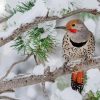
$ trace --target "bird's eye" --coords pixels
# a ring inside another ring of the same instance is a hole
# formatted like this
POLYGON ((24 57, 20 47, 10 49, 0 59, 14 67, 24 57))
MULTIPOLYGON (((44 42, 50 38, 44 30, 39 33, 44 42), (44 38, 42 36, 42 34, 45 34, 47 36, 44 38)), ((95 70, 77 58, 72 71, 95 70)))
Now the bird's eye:
POLYGON ((76 24, 72 24, 73 28, 75 25, 76 24))

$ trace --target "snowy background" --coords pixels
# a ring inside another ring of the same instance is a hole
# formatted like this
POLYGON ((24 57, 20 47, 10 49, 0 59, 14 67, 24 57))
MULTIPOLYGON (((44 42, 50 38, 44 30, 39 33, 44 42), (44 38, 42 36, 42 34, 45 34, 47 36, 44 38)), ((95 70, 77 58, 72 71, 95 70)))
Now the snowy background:
MULTIPOLYGON (((74 2, 77 8, 83 8, 98 9, 100 12, 100 7, 97 1, 95 0, 85 0, 36 0, 35 6, 30 10, 22 14, 23 13, 18 12, 6 22, 1 24, 0 27, 0 37, 5 37, 9 36, 12 32, 12 31, 18 27, 22 24, 29 22, 30 22, 36 18, 34 17, 41 16, 45 16, 49 8, 50 13, 49 14, 50 16, 54 15, 61 16, 61 13, 62 9, 68 9, 69 6, 72 10, 73 8, 71 4, 70 6, 70 2, 74 2), (4 28, 7 27, 7 28, 5 31, 4 28)), ((63 76, 59 78, 53 83, 46 82, 46 90, 48 94, 50 100, 82 100, 82 96, 77 92, 72 90, 70 86, 70 75, 66 76, 63 76), (63 85, 61 86, 65 85, 65 87, 64 89, 60 89, 58 85, 63 85), (61 83, 63 80, 63 84, 61 83)), ((62 47, 61 49, 62 39, 63 37, 65 32, 60 30, 58 31, 54 30, 54 28, 55 26, 64 25, 71 19, 76 18, 80 18, 79 15, 75 15, 64 19, 60 21, 53 21, 40 24, 39 23, 39 27, 43 26, 46 30, 46 26, 49 24, 52 25, 52 26, 49 33, 48 32, 43 35, 43 37, 44 37, 49 34, 55 37, 59 43, 56 48, 54 52, 55 53, 50 54, 48 58, 48 62, 46 62, 46 66, 50 66, 51 69, 49 70, 53 71, 55 69, 55 65, 56 66, 60 67, 63 64, 64 60, 62 56, 62 47)), ((24 58, 24 55, 21 55, 17 53, 17 51, 10 47, 13 42, 13 41, 9 43, 0 48, 0 77, 2 77, 13 62, 17 61, 24 58)), ((40 84, 36 84, 38 85, 29 86, 18 89, 17 88, 15 93, 4 94, 7 95, 8 95, 12 97, 21 98, 20 100, 47 100, 47 98, 45 98, 43 94, 42 85, 40 84)), ((39 74, 43 74, 44 67, 42 64, 37 66, 35 66, 34 60, 32 56, 27 62, 19 64, 16 66, 7 78, 11 78, 18 74, 28 73, 39 74)), ((87 83, 84 89, 84 93, 86 93, 90 90, 92 90, 93 92, 97 92, 95 91, 100 90, 100 71, 97 69, 92 69, 87 72, 87 74, 88 78, 87 83)), ((90 18, 85 18, 84 22, 90 31, 92 31, 95 37, 96 41, 96 46, 95 55, 98 56, 100 55, 100 17, 98 17, 98 20, 94 20, 90 18)), ((12 10, 14 8, 22 2, 25 2, 29 0, 0 0, 0 12, 1 18, 5 13, 6 15, 5 9, 5 5, 9 4, 12 10)))

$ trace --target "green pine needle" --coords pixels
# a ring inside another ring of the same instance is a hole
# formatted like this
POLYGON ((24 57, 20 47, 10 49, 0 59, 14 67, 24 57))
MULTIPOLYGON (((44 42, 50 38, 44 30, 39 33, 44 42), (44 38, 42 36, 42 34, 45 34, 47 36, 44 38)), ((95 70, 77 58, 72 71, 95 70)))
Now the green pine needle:
POLYGON ((58 78, 57 79, 56 83, 57 81, 57 88, 61 91, 62 91, 68 87, 69 85, 66 80, 66 76, 62 76, 58 78))
POLYGON ((24 3, 22 1, 21 5, 17 5, 17 7, 12 10, 14 11, 12 11, 14 15, 16 12, 20 12, 23 13, 31 9, 34 5, 36 1, 37 0, 30 0, 24 3))
POLYGON ((17 42, 13 45, 10 47, 15 47, 13 48, 17 49, 18 52, 23 51, 25 52, 26 47, 24 42, 21 36, 18 36, 15 41, 17 42))
POLYGON ((30 39, 33 41, 33 45, 35 46, 34 53, 39 59, 43 61, 46 60, 47 60, 48 53, 51 52, 52 52, 52 51, 54 47, 54 39, 50 36, 49 35, 45 38, 41 39, 41 35, 44 33, 44 29, 43 28, 39 28, 35 27, 37 28, 31 30, 31 31, 28 32, 29 34, 30 39))
POLYGON ((44 30, 45 29, 41 28, 35 27, 37 28, 34 28, 27 32, 26 36, 27 38, 24 37, 23 39, 23 36, 20 36, 15 39, 15 44, 11 46, 13 47, 20 53, 21 52, 22 53, 23 52, 25 54, 31 54, 29 53, 36 55, 37 56, 39 60, 43 61, 47 60, 48 53, 52 52, 53 49, 55 45, 55 39, 49 35, 45 38, 41 38, 41 36, 44 32, 44 30))
POLYGON ((99 16, 95 15, 89 13, 83 12, 84 13, 80 13, 80 18, 84 20, 86 19, 84 18, 90 18, 94 20, 97 20, 99 18, 97 17, 99 16))
POLYGON ((44 29, 43 28, 39 28, 37 27, 28 32, 30 37, 31 38, 35 39, 39 37, 40 37, 41 34, 44 33, 44 29))
POLYGON ((88 99, 86 100, 100 100, 100 91, 98 91, 95 93, 94 93, 91 91, 89 91, 88 94, 88 99))

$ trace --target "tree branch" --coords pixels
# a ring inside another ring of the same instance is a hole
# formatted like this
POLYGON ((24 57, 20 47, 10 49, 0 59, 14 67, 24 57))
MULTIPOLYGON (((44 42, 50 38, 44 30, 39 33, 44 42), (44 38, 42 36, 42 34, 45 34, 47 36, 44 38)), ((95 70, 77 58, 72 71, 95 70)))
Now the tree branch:
POLYGON ((0 99, 5 100, 18 100, 20 99, 11 98, 13 97, 4 96, 0 96, 0 99))
POLYGON ((35 17, 37 18, 32 21, 32 22, 24 24, 25 25, 22 25, 18 28, 13 31, 11 35, 5 38, 1 37, 0 40, 0 47, 15 39, 15 37, 16 37, 27 31, 33 27, 39 24, 40 23, 47 21, 57 20, 65 18, 79 13, 85 12, 90 13, 96 15, 100 14, 100 12, 95 9, 79 9, 69 12, 61 17, 61 18, 57 16, 53 16, 39 17, 35 17))
MULTIPOLYGON (((62 65, 59 69, 54 70, 56 71, 46 73, 45 75, 31 75, 33 74, 26 75, 19 77, 19 76, 10 80, 1 81, 0 84, 0 92, 2 93, 4 91, 16 88, 24 87, 25 86, 37 84, 43 82, 44 79, 44 82, 49 81, 55 80, 56 78, 64 74, 70 74, 72 71, 73 67, 71 67, 76 65, 76 67, 78 63, 79 65, 79 61, 77 62, 73 63, 75 64, 69 64, 71 65, 67 67, 65 71, 64 65, 63 67, 62 65)), ((94 58, 95 62, 93 63, 89 62, 91 63, 87 66, 82 67, 84 71, 86 71, 92 68, 100 68, 100 57, 96 57, 94 58)))
POLYGON ((1 77, 0 81, 7 77, 11 71, 17 64, 27 61, 30 57, 32 55, 27 55, 29 56, 25 56, 27 57, 23 59, 13 63, 7 71, 5 75, 2 77, 1 77))
POLYGON ((100 0, 96 0, 99 2, 100 4, 100 0))

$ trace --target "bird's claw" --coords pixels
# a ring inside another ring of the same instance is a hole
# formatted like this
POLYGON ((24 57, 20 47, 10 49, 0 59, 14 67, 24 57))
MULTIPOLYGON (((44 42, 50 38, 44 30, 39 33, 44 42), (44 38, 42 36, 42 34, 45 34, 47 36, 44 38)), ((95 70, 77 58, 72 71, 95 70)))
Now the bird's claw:
POLYGON ((93 59, 91 59, 87 62, 89 62, 89 64, 93 64, 97 62, 93 59))
POLYGON ((91 65, 97 62, 93 59, 90 59, 83 62, 84 65, 91 65))
POLYGON ((67 67, 68 62, 64 62, 63 66, 66 67, 67 67))
POLYGON ((69 70, 71 70, 69 66, 68 67, 68 62, 65 62, 63 65, 64 71, 69 70))

